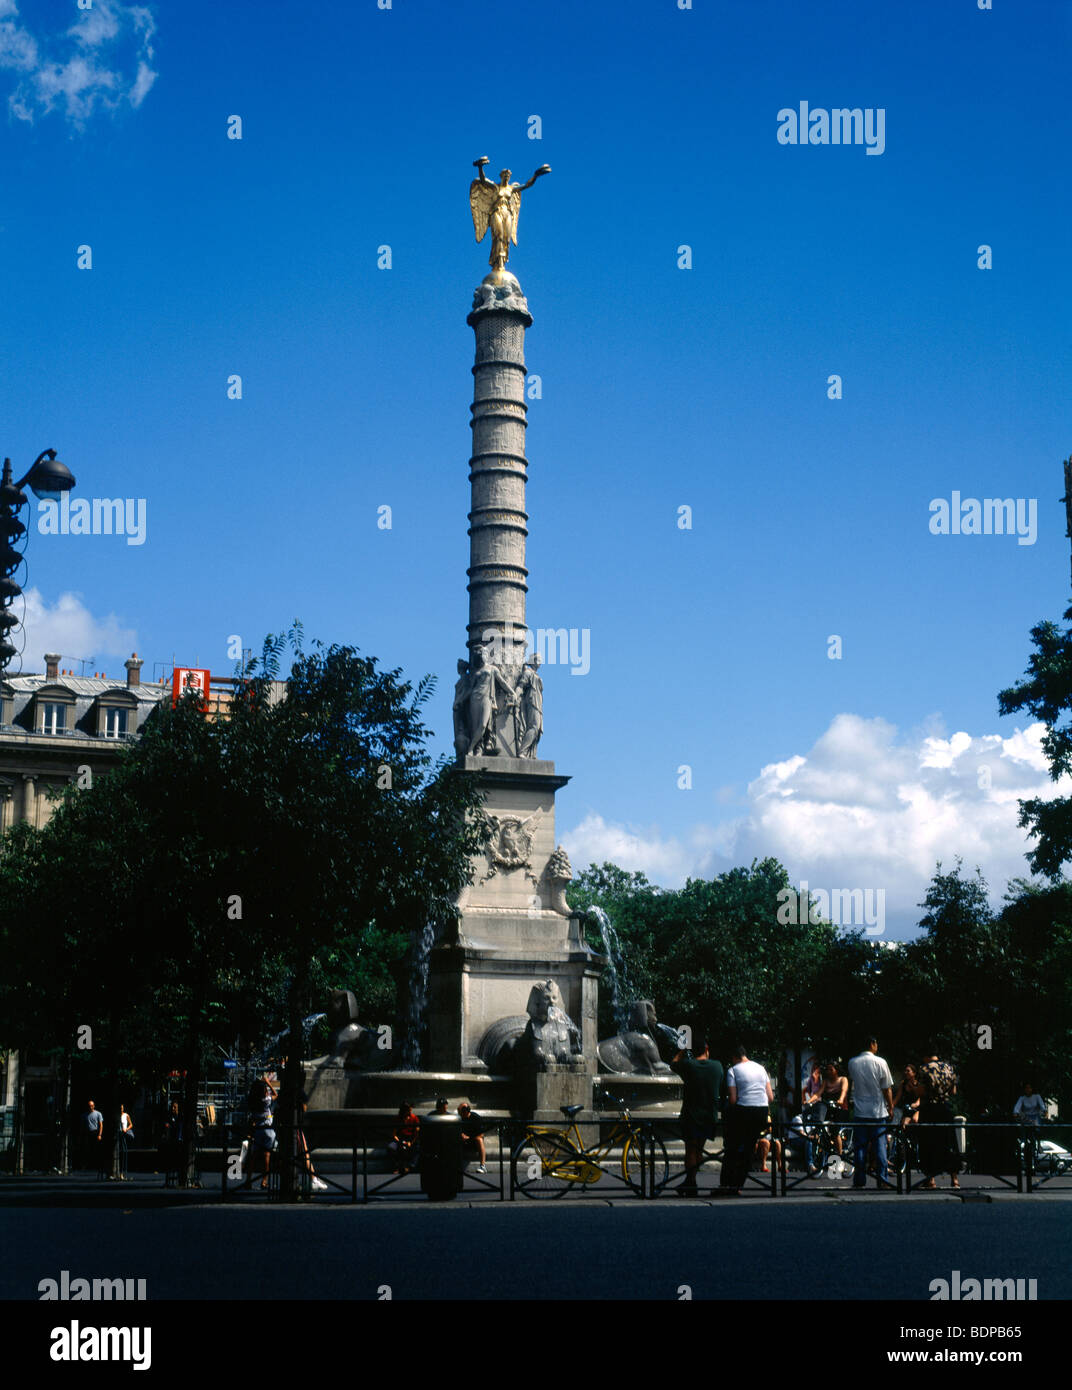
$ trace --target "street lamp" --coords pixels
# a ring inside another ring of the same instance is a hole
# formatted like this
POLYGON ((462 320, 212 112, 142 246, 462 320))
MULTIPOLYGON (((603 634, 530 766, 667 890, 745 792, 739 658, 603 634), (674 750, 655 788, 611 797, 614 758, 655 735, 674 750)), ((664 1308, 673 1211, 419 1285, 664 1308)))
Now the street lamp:
POLYGON ((0 674, 5 670, 18 651, 9 639, 20 621, 9 609, 23 591, 13 577, 23 559, 24 541, 22 549, 15 544, 27 536, 27 528, 18 516, 28 499, 21 489, 27 484, 39 500, 58 500, 61 493, 69 491, 75 486, 75 478, 64 464, 57 459, 55 450, 49 449, 42 452, 28 471, 18 482, 14 482, 10 459, 5 458, 0 486, 0 674))

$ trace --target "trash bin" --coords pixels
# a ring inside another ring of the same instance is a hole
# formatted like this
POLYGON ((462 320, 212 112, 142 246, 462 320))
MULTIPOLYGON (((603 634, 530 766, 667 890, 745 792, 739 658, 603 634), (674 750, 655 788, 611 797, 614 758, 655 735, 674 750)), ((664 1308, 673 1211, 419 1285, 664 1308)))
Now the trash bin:
POLYGON ((422 1118, 420 1133, 420 1185, 431 1201, 452 1200, 462 1188, 461 1165, 462 1141, 460 1121, 456 1115, 433 1115, 422 1118))

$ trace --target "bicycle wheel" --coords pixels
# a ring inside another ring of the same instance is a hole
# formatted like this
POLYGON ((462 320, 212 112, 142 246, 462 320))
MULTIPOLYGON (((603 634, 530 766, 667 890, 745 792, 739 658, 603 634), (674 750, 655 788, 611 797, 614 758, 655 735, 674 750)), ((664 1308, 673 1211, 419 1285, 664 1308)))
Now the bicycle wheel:
POLYGON ((813 1165, 821 1173, 825 1172, 834 1152, 833 1141, 828 1131, 824 1126, 815 1134, 813 1142, 813 1165))
POLYGON ((512 1171, 514 1187, 529 1198, 553 1198, 562 1196, 579 1180, 579 1155, 571 1143, 555 1133, 529 1134, 516 1148, 512 1157, 512 1171))
MULTIPOLYGON (((626 1182, 636 1191, 642 1191, 641 1148, 639 1136, 635 1133, 629 1135, 624 1144, 622 1154, 622 1175, 626 1182)), ((653 1135, 647 1141, 645 1147, 645 1157, 649 1169, 647 1178, 649 1185, 653 1168, 656 1187, 664 1186, 669 1177, 669 1163, 667 1150, 662 1140, 653 1135)))
POLYGON ((900 1131, 890 1132, 887 1142, 887 1165, 889 1173, 898 1174, 903 1174, 907 1166, 908 1141, 905 1135, 900 1131))

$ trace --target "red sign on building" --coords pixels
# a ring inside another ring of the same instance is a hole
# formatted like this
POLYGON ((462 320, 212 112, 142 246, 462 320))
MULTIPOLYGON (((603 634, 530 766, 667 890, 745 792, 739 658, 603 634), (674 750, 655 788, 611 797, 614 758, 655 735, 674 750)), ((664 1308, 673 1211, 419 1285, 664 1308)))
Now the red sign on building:
POLYGON ((172 703, 174 707, 180 697, 190 690, 196 690, 201 698, 202 707, 207 709, 209 697, 210 673, 207 669, 174 667, 173 679, 172 703))

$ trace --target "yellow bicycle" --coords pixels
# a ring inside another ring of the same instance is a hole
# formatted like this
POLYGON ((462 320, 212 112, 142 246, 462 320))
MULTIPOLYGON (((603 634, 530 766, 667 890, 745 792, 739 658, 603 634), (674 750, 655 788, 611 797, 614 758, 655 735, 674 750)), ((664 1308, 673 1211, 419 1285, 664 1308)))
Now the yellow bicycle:
POLYGON ((621 1180, 635 1193, 642 1194, 642 1153, 646 1149, 647 1164, 654 1165, 656 1183, 665 1184, 669 1175, 669 1162, 665 1145, 654 1134, 645 1135, 639 1123, 632 1119, 627 1108, 622 1105, 619 1119, 592 1148, 584 1145, 576 1119, 583 1106, 574 1105, 560 1107, 569 1123, 565 1130, 548 1126, 530 1125, 511 1156, 513 1187, 532 1199, 560 1197, 570 1190, 580 1190, 595 1183, 620 1164, 621 1180), (611 1156, 619 1146, 621 1151, 617 1163, 611 1156))

